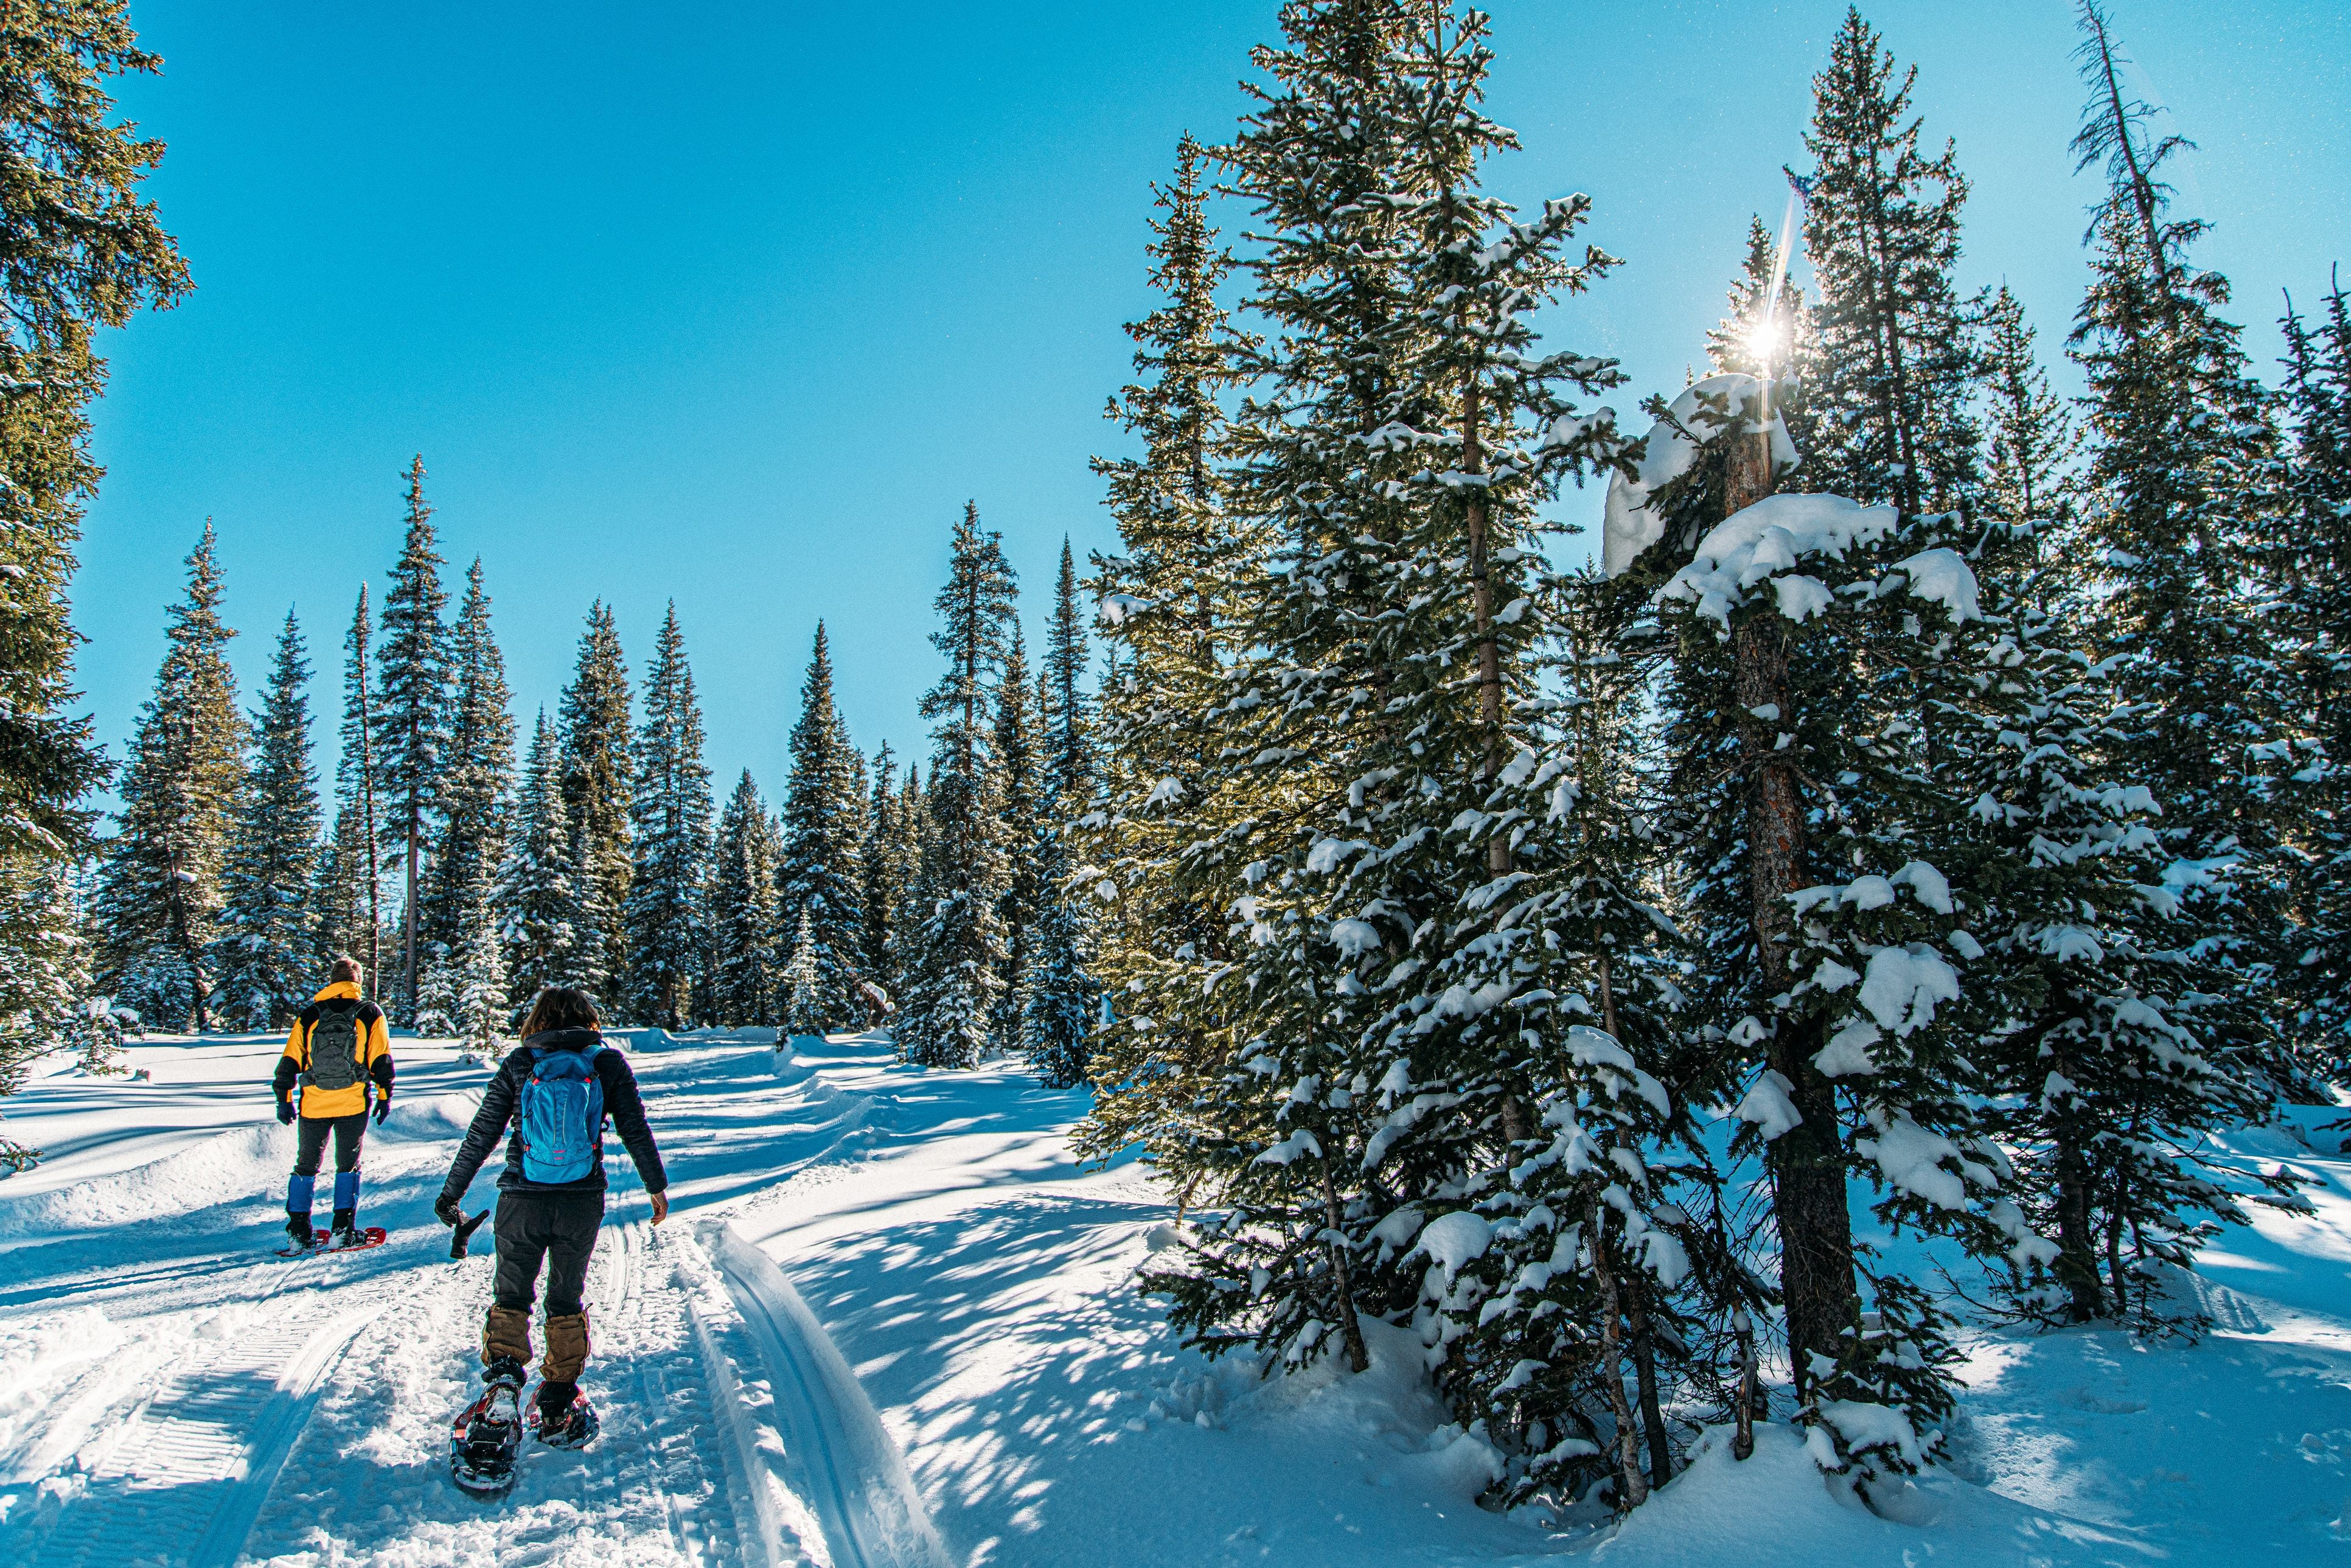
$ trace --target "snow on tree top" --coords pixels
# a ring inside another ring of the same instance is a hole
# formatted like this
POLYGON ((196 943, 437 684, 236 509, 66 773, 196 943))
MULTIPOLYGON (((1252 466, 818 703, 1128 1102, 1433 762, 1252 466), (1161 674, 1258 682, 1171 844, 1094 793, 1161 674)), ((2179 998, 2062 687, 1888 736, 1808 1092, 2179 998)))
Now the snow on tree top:
MULTIPOLYGON (((1701 447, 1687 433, 1708 402, 1714 402, 1738 412, 1762 386, 1755 376, 1733 372, 1709 376, 1686 388, 1670 404, 1668 417, 1655 423, 1646 438, 1637 479, 1628 480, 1621 473, 1612 479, 1606 500, 1603 536, 1603 570, 1610 578, 1621 575, 1664 532, 1664 517, 1647 505, 1657 490, 1687 472, 1696 461, 1701 447)), ((1799 455, 1776 412, 1771 421, 1771 455, 1775 466, 1794 465, 1799 455)), ((1711 433, 1700 427, 1694 432, 1701 436, 1711 433)))
MULTIPOLYGON (((1746 591, 1791 569, 1807 557, 1840 557, 1855 545, 1874 545, 1895 527, 1897 514, 1889 507, 1865 507, 1842 496, 1776 493, 1729 517, 1704 536, 1692 560, 1659 591, 1659 598, 1697 601, 1697 613, 1728 623, 1729 612, 1745 600, 1746 591)), ((1811 578, 1791 577, 1779 591, 1781 610, 1797 619, 1825 608, 1826 590, 1811 578)))

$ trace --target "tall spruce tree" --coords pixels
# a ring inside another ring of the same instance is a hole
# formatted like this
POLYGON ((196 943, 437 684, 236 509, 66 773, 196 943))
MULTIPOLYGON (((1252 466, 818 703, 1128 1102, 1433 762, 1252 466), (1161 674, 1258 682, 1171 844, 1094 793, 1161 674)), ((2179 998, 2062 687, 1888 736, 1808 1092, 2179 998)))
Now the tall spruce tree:
POLYGON ((1044 815, 1040 800, 1040 729, 1022 630, 1015 619, 996 694, 993 746, 1000 782, 1006 876, 998 913, 1005 938, 1003 988, 993 1013, 997 1048, 1007 1054, 1019 1051, 1022 1039, 1021 1014, 1025 1005, 1037 923, 1044 896, 1039 833, 1044 815))
POLYGON ((158 70, 160 57, 140 47, 123 0, 45 0, 12 10, 0 61, 0 571, 7 589, 0 612, 0 1094, 31 1055, 87 1032, 89 953, 75 925, 67 873, 88 847, 92 816, 83 799, 108 773, 87 717, 75 716, 68 585, 76 570, 83 508, 102 475, 89 451, 89 407, 101 391, 106 367, 96 348, 99 329, 124 327, 141 308, 171 307, 191 287, 184 262, 140 188, 164 149, 115 112, 110 78, 158 70))
POLYGON ((2003 283, 1986 311, 1982 361, 1982 420, 1987 431, 1982 503, 1985 513, 2011 528, 2031 526, 2030 563, 2043 593, 2062 597, 2080 581, 2077 486, 2082 441, 2066 403, 2055 394, 2035 352, 2035 333, 2025 319, 2022 303, 2003 283))
POLYGON ((934 722, 935 751, 927 790, 918 925, 910 922, 909 955, 900 967, 904 989, 893 1036, 902 1057, 934 1068, 973 1066, 993 1042, 1008 953, 999 911, 1009 876, 1001 769, 994 753, 991 712, 1016 619, 1015 580, 998 534, 981 529, 974 503, 967 504, 952 534, 950 578, 935 602, 942 622, 932 643, 948 659, 948 671, 922 701, 922 715, 934 722))
POLYGON ((1036 857, 1036 907, 1021 1008, 1020 1045, 1032 1068, 1050 1085, 1063 1087, 1090 1081, 1092 1039, 1099 1010, 1100 986, 1092 974, 1095 900, 1092 888, 1076 875, 1068 825, 1091 800, 1095 773, 1090 698, 1083 686, 1089 643, 1072 553, 1065 538, 1040 689, 1040 746, 1044 760, 1036 857))
POLYGON ((381 640, 377 649, 379 682, 374 710, 376 769, 383 809, 380 844, 387 864, 399 868, 403 878, 400 983, 392 1011, 413 1021, 424 955, 422 950, 426 859, 446 762, 450 716, 450 653, 444 614, 448 599, 440 580, 441 557, 423 486, 425 473, 419 454, 406 474, 405 533, 402 553, 392 568, 381 613, 381 640))
POLYGON ((495 637, 481 562, 477 557, 468 570, 465 593, 451 633, 448 652, 450 684, 448 756, 437 789, 441 823, 431 862, 431 886, 424 927, 426 946, 444 962, 461 961, 478 907, 498 879, 506 856, 509 800, 514 786, 516 729, 503 657, 495 637))
POLYGON ((106 848, 94 909, 100 986, 153 1026, 198 1030, 213 1027, 214 950, 225 866, 242 777, 245 729, 225 648, 235 633, 219 617, 224 587, 216 559, 214 531, 209 520, 187 563, 187 592, 168 612, 167 651, 119 784, 118 831, 106 848))
POLYGON ((632 799, 630 695, 624 658, 611 610, 600 600, 590 607, 573 679, 562 694, 559 713, 563 739, 561 761, 562 794, 573 833, 571 874, 575 902, 569 963, 570 982, 618 1009, 620 978, 627 973, 627 936, 624 922, 631 873, 629 804, 632 799))
POLYGON ((902 834, 896 763, 886 740, 873 757, 865 831, 859 847, 860 910, 859 967, 868 980, 890 996, 895 982, 891 971, 892 953, 904 892, 904 859, 898 848, 902 834))
POLYGON ((224 901, 214 961, 221 1017, 233 1026, 259 1030, 280 1026, 305 1004, 319 970, 319 923, 313 901, 319 866, 322 813, 312 769, 312 747, 307 685, 311 672, 298 622, 290 610, 278 640, 267 688, 252 718, 252 756, 245 775, 222 884, 224 901))
POLYGON ((318 904, 321 919, 320 946, 328 955, 351 955, 363 964, 363 988, 371 996, 378 989, 382 925, 381 862, 377 852, 379 805, 374 761, 373 695, 370 675, 372 625, 367 586, 362 582, 345 643, 346 662, 335 775, 336 811, 331 833, 319 861, 318 904))
POLYGON ((820 621, 801 691, 801 709, 789 738, 791 769, 782 813, 782 852, 776 873, 779 930, 796 933, 790 941, 778 944, 788 955, 802 935, 809 944, 808 1007, 827 1030, 862 1025, 866 1010, 859 992, 862 918, 860 891, 859 839, 864 810, 861 758, 850 744, 834 700, 833 672, 826 630, 820 621))
POLYGON ((1806 455, 1809 487, 1896 507, 1911 516, 1951 509, 1970 501, 1979 484, 1976 432, 1968 398, 1974 377, 1971 325, 1951 277, 1959 250, 1959 216, 1968 188, 1949 142, 1937 157, 1925 153, 1909 102, 1917 68, 1902 70, 1855 7, 1833 41, 1830 63, 1814 79, 1814 114, 1804 141, 1817 165, 1811 183, 1803 232, 1818 289, 1811 320, 1817 338, 1816 371, 1806 398, 1814 445, 1806 455))
POLYGON ((2294 440, 2287 468, 2280 549, 2269 576, 2277 585, 2282 639, 2296 656, 2303 721, 2322 747, 2328 766, 2305 768, 2294 843, 2298 867, 2289 983, 2300 1007, 2299 1029, 2312 1042, 2317 1068, 2337 1082, 2351 1082, 2351 303, 2338 281, 2325 296, 2320 318, 2307 323, 2289 306, 2283 326, 2289 347, 2283 392, 2294 440))
POLYGON ((538 713, 520 775, 504 861, 494 897, 510 1021, 519 1021, 542 989, 578 984, 573 962, 580 918, 576 875, 576 836, 563 790, 563 740, 543 708, 538 713))
POLYGON ((2172 214, 2162 169, 2184 141, 2150 134, 2152 110, 2122 93, 2112 27, 2095 5, 2082 5, 2079 61, 2089 95, 2074 146, 2081 170, 2101 169, 2108 185, 2090 231, 2093 276, 2069 344, 2088 382, 2087 421, 2094 448, 2084 483, 2086 532, 2095 550, 2097 645, 2133 717, 2110 754, 2121 773, 2152 790, 2164 812, 2156 828, 2171 859, 2167 871, 2227 1007, 2203 1018, 2200 1030, 2213 1050, 2268 1054, 2281 1081, 2293 1075, 2273 1003, 2282 964, 2297 956, 2283 940, 2293 873, 2282 782, 2316 756, 2298 725, 2290 656, 2272 645, 2263 557, 2278 454, 2271 396, 2249 374, 2237 328, 2218 314, 2231 296, 2226 278, 2194 266, 2189 253, 2206 225, 2172 214))
POLYGON ((633 862, 625 904, 630 967, 629 1011, 637 1019, 673 1030, 685 1027, 692 1007, 691 986, 703 942, 700 926, 708 876, 713 810, 702 717, 674 602, 665 613, 643 692, 643 720, 636 737, 630 810, 633 862))
POLYGON ((1534 1135, 1536 1051, 1565 1005, 1540 989, 1510 1007, 1548 942, 1507 894, 1549 853, 1531 829, 1552 780, 1540 774, 1537 649, 1552 620, 1538 511, 1561 479, 1614 449, 1608 420, 1578 416, 1566 394, 1615 383, 1609 362, 1536 350, 1526 313, 1604 272, 1606 256, 1565 254, 1589 203, 1561 199, 1525 221, 1479 187, 1484 160, 1516 141, 1479 107, 1490 56, 1482 16, 1401 4, 1341 0, 1283 8, 1284 47, 1259 54, 1268 78, 1225 159, 1264 236, 1249 303, 1271 330, 1242 361, 1255 382, 1231 433, 1242 464, 1227 499, 1278 543, 1278 568, 1244 581, 1230 670, 1209 674, 1195 774, 1152 789, 1230 812, 1213 837, 1199 832, 1141 877, 1157 907, 1195 903, 1225 928, 1211 985, 1154 993, 1155 1011, 1122 1025, 1214 1042, 1190 1124, 1153 1128, 1154 1155, 1209 1214, 1146 1278, 1174 1298, 1176 1321, 1210 1349, 1251 1343, 1279 1363, 1338 1353, 1358 1371, 1368 1364, 1366 1316, 1415 1322, 1431 1348, 1456 1343, 1438 1308, 1456 1273, 1412 1241, 1490 1229, 1472 1198, 1534 1135))
POLYGON ((773 956, 780 923, 777 894, 775 857, 767 809, 747 768, 718 814, 709 900, 709 995, 702 1004, 703 1015, 714 1023, 732 1027, 765 1027, 776 1023, 773 956))
POLYGON ((1173 180, 1154 187, 1156 209, 1145 250, 1156 307, 1129 327, 1135 379, 1111 401, 1105 413, 1142 444, 1140 455, 1093 460, 1120 531, 1120 553, 1092 558, 1092 589, 1114 667, 1097 696, 1101 765, 1088 809, 1076 818, 1071 861, 1113 894, 1095 926, 1094 972, 1118 997, 1118 1019, 1093 1042, 1093 1081, 1120 1089, 1100 1098, 1081 1136, 1089 1150, 1102 1154, 1185 1124, 1190 1104, 1222 1071, 1228 1042, 1213 1019, 1181 1002, 1232 960, 1223 912, 1244 889, 1179 884, 1162 872, 1191 841, 1207 841, 1249 812, 1247 801, 1207 794, 1206 717, 1224 700, 1224 676, 1243 642, 1244 585, 1263 570, 1270 541, 1260 520, 1228 504, 1231 437, 1222 401, 1241 379, 1237 359, 1253 341, 1232 325, 1217 297, 1233 264, 1206 216, 1207 151, 1187 132, 1178 143, 1173 180))

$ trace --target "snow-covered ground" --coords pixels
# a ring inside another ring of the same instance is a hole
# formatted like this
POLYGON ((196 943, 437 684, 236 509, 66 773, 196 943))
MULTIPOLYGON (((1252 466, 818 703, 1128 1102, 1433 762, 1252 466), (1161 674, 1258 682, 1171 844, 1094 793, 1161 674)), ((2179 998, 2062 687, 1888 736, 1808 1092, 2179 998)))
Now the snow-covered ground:
POLYGON ((1482 1450, 1444 1424, 1401 1334, 1377 1336, 1372 1373, 1275 1378, 1184 1352, 1128 1281, 1170 1208, 1141 1166, 1077 1170, 1062 1136, 1084 1103, 1008 1072, 929 1074, 895 1065, 879 1041, 848 1039, 779 1053, 761 1033, 627 1037, 673 1176, 674 1218, 658 1230, 616 1146, 616 1186, 590 1288, 596 1351, 585 1382, 604 1415, 603 1437, 584 1451, 528 1453, 515 1492, 486 1505, 458 1492, 445 1476, 447 1424, 469 1390, 489 1258, 454 1262, 428 1207, 485 1074, 442 1044, 398 1040, 402 1092, 390 1123, 369 1138, 363 1207, 393 1238, 364 1254, 276 1260, 290 1134, 269 1116, 270 1039, 155 1040, 131 1053, 152 1082, 47 1076, 5 1103, 8 1134, 48 1152, 42 1166, 0 1183, 0 1563, 28 1564, 820 1563, 848 1565, 1500 1564, 1583 1555, 1609 1568, 1711 1564, 2240 1564, 2351 1562, 2351 1162, 2278 1130, 2245 1141, 2244 1157, 2287 1160, 2317 1180, 2313 1217, 2271 1217, 2223 1239, 2202 1286, 2220 1327, 2199 1344, 2141 1344, 2103 1330, 1979 1341, 1955 1463, 1874 1515, 1832 1493, 1787 1432, 1769 1427, 1743 1465, 1716 1444, 1622 1529, 1552 1531, 1531 1511, 1506 1519, 1479 1510, 1482 1450))

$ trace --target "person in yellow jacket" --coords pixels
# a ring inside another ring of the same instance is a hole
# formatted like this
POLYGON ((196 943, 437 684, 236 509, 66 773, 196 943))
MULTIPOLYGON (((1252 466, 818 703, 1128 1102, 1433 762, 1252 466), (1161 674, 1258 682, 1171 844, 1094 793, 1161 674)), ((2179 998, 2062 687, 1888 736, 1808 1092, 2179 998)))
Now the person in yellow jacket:
POLYGON ((360 996, 361 967, 346 955, 332 961, 329 982, 297 1017, 272 1081, 281 1124, 295 1124, 298 1118, 297 1158, 287 1189, 287 1231, 298 1245, 308 1245, 315 1238, 310 1217, 315 1182, 329 1134, 335 1144, 335 1176, 330 1240, 337 1245, 353 1245, 361 1239, 356 1221, 360 1148, 370 1111, 380 1124, 389 1113, 394 1079, 387 1024, 381 1009, 360 996))

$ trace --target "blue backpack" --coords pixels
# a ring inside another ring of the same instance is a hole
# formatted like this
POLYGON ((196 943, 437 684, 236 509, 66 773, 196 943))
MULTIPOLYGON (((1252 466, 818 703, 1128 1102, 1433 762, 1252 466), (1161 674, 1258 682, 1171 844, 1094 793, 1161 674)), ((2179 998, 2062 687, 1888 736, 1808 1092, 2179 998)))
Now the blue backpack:
POLYGON ((557 1047, 533 1047, 533 1063, 520 1088, 518 1118, 525 1176, 534 1182, 553 1184, 578 1181, 592 1172, 600 1147, 605 1110, 601 1083, 594 1070, 592 1052, 557 1047))

